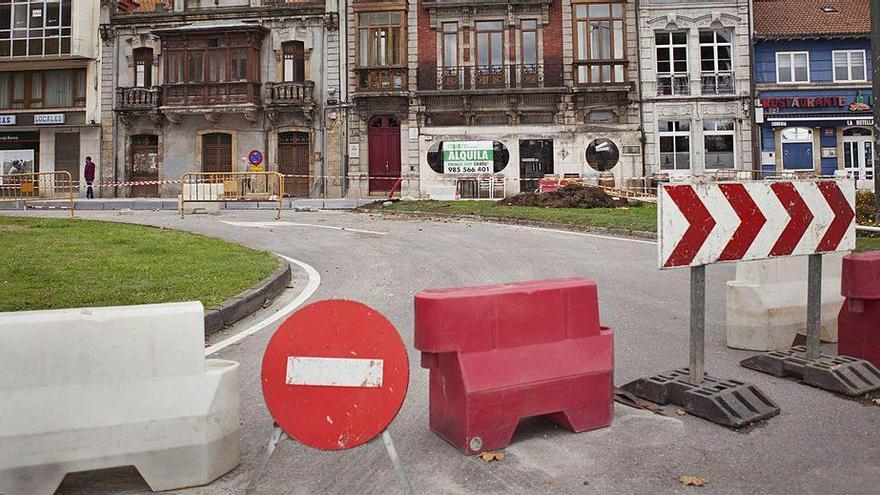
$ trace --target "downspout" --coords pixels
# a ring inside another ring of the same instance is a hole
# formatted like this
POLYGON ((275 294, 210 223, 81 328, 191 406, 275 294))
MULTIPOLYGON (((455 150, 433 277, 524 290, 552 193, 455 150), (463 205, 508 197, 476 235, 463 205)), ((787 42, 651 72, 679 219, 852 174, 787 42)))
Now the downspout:
MULTIPOLYGON (((327 86, 326 81, 326 76, 325 63, 320 63, 320 79, 322 82, 321 106, 322 110, 321 133, 321 192, 322 197, 326 199, 327 195, 327 155, 328 149, 327 140, 328 136, 327 121, 326 90, 327 86)), ((327 25, 326 20, 323 24, 321 36, 322 38, 322 52, 326 61, 327 39, 327 25)))
POLYGON ((347 83, 347 56, 348 50, 341 49, 347 46, 347 25, 348 21, 347 12, 347 2, 343 4, 340 0, 336 0, 337 5, 338 39, 338 63, 337 68, 339 89, 338 90, 340 102, 345 105, 342 115, 344 119, 344 125, 342 128, 342 136, 340 140, 340 151, 342 159, 341 184, 342 182, 342 197, 348 197, 349 181, 348 177, 349 165, 348 145, 349 127, 348 88, 347 83), (345 5, 345 11, 343 12, 340 4, 345 5))
MULTIPOLYGON (((641 174, 645 182, 644 188, 648 189, 647 174, 646 153, 645 149, 646 139, 644 113, 644 102, 642 78, 642 55, 640 34, 637 34, 637 78, 638 90, 639 126, 641 146, 641 174)), ((641 34, 641 17, 640 12, 641 4, 641 0, 636 0, 635 4, 636 12, 636 32, 641 34)))
MULTIPOLYGON (((118 169, 119 165, 118 160, 118 147, 120 142, 119 135, 119 116, 115 109, 116 100, 117 94, 115 90, 115 85, 118 84, 119 74, 119 67, 120 45, 118 36, 114 36, 113 41, 114 45, 113 76, 114 87, 112 93, 112 104, 114 108, 111 108, 114 121, 112 151, 113 175, 113 180, 114 184, 118 183, 118 169)), ((118 197, 118 186, 114 185, 113 190, 113 198, 118 197)), ((114 13, 111 11, 110 19, 111 29, 113 24, 113 19, 114 13)))
POLYGON ((750 117, 752 141, 752 170, 757 171, 762 170, 762 133, 757 123, 756 112, 757 107, 756 103, 757 99, 755 65, 755 53, 754 12, 754 4, 753 0, 749 0, 748 5, 748 21, 749 31, 748 35, 749 43, 749 100, 746 107, 750 109, 750 117))

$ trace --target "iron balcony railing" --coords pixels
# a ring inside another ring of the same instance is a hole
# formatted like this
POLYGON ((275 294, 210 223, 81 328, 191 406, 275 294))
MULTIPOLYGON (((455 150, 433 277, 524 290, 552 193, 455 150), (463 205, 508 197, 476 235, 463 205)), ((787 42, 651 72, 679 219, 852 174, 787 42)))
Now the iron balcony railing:
POLYGON ((311 81, 303 82, 273 82, 265 83, 268 98, 266 103, 269 105, 295 105, 313 101, 315 83, 311 81))
POLYGON ((125 88, 121 87, 117 88, 117 109, 124 111, 145 111, 154 110, 158 108, 161 102, 161 87, 154 87, 147 88, 138 87, 130 88, 125 88))
POLYGON ((485 65, 434 67, 421 68, 419 74, 419 88, 423 90, 470 90, 493 89, 512 89, 554 87, 562 86, 562 66, 542 64, 503 64, 501 65, 485 65))
POLYGON ((657 79, 657 95, 660 96, 687 95, 691 95, 690 86, 690 82, 688 74, 658 74, 657 79))
POLYGON ((733 72, 718 72, 716 73, 703 74, 701 80, 702 94, 734 94, 734 81, 733 72))

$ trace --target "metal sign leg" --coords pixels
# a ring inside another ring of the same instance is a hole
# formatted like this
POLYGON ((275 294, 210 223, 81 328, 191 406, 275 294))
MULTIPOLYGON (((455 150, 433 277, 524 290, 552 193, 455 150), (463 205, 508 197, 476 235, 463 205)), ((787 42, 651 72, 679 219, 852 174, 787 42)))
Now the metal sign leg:
POLYGON ((272 455, 278 444, 289 437, 277 424, 273 424, 273 431, 268 443, 266 451, 262 460, 257 468, 254 472, 248 485, 245 493, 250 494, 255 493, 259 481, 267 470, 272 455))
POLYGON ((703 382, 705 365, 705 312, 706 290, 706 269, 705 265, 691 267, 690 272, 691 277, 690 312, 690 339, 689 348, 690 352, 689 363, 689 382, 694 385, 699 385, 703 382))
POLYGON ((822 299, 821 289, 822 283, 822 254, 813 254, 809 256, 808 275, 807 318, 806 341, 806 357, 809 359, 815 359, 819 358, 821 353, 820 342, 821 309, 822 299))
POLYGON ((403 465, 398 455, 391 436, 389 432, 386 429, 382 434, 382 440, 393 466, 404 495, 412 495, 413 492, 412 487, 404 469, 403 465))

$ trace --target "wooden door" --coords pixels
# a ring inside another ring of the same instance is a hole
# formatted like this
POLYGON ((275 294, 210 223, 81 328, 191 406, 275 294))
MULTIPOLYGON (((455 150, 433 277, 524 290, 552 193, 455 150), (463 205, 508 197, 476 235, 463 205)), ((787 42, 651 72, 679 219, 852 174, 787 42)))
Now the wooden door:
POLYGON ((232 139, 230 134, 222 133, 211 133, 202 136, 202 172, 232 172, 232 139))
POLYGON ((400 129, 399 122, 396 118, 388 116, 378 116, 371 119, 368 134, 369 158, 368 172, 370 177, 369 182, 369 193, 390 191, 401 175, 400 146, 400 129))
POLYGON ((295 197, 309 197, 311 179, 310 175, 309 144, 309 133, 297 132, 285 132, 278 135, 278 160, 279 172, 285 175, 285 195, 295 197))
MULTIPOLYGON (((131 137, 131 165, 130 180, 136 182, 155 182, 159 180, 158 135, 135 135, 131 137)), ((155 184, 140 184, 131 186, 129 197, 159 197, 159 185, 155 184)))
POLYGON ((70 173, 74 184, 78 183, 80 179, 80 136, 78 132, 75 133, 55 133, 55 171, 66 171, 70 173))

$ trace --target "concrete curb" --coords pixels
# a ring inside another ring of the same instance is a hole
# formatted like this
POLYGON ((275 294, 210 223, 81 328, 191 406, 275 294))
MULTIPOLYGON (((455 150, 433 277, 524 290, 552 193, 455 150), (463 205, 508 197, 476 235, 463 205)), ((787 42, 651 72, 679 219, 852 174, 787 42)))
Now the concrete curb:
POLYGON ((205 336, 213 333, 236 322, 260 309, 269 301, 273 299, 288 286, 292 278, 291 265, 285 260, 275 257, 279 262, 279 268, 255 286, 228 300, 218 307, 210 308, 205 311, 205 336))
POLYGON ((468 215, 410 211, 391 211, 376 209, 357 208, 355 212, 377 214, 385 216, 395 216, 408 217, 427 220, 465 220, 535 227, 549 228, 568 231, 620 236, 644 240, 656 240, 656 233, 633 230, 550 222, 542 222, 523 219, 478 215, 468 215))

